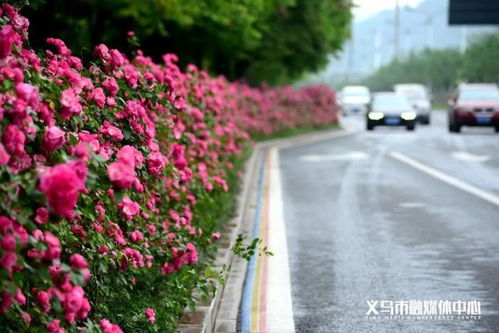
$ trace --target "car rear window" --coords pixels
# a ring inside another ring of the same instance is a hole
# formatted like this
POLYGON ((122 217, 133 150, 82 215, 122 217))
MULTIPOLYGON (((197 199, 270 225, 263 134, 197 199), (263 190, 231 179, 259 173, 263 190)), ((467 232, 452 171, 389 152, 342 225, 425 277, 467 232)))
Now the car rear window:
POLYGON ((488 89, 480 90, 476 89, 478 90, 464 90, 460 93, 459 98, 459 100, 464 101, 488 101, 495 100, 499 101, 499 90, 492 89, 488 89))

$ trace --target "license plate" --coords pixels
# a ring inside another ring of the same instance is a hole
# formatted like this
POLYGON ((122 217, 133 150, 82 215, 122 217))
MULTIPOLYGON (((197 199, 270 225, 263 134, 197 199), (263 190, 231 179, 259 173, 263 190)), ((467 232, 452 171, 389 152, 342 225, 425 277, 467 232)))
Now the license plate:
POLYGON ((400 119, 398 118, 386 118, 385 122, 387 123, 385 124, 392 125, 396 125, 400 123, 400 119))
POLYGON ((477 119, 476 120, 478 124, 487 124, 491 123, 492 119, 492 117, 488 116, 479 116, 475 118, 477 119))

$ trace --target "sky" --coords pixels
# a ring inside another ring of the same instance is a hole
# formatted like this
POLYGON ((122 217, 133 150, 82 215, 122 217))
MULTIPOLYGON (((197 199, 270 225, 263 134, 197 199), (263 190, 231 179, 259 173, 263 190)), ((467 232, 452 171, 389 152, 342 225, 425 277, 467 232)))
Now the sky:
MULTIPOLYGON (((395 8, 395 0, 354 0, 354 4, 358 6, 354 10, 354 20, 359 21, 369 17, 383 10, 395 8)), ((419 4, 423 0, 399 0, 401 6, 409 6, 413 7, 419 4)))

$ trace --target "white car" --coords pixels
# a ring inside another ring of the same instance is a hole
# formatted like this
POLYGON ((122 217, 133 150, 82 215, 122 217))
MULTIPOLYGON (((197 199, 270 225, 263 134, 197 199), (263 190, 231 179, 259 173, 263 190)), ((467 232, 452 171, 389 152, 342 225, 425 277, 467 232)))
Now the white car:
POLYGON ((341 95, 340 102, 343 113, 343 115, 356 114, 365 114, 369 105, 371 96, 370 92, 368 88, 364 86, 345 86, 341 91, 341 95))
POLYGON ((417 113, 417 119, 423 124, 430 124, 431 103, 431 99, 427 90, 425 86, 421 84, 398 84, 394 86, 394 91, 399 94, 405 97, 412 105, 415 109, 417 113))

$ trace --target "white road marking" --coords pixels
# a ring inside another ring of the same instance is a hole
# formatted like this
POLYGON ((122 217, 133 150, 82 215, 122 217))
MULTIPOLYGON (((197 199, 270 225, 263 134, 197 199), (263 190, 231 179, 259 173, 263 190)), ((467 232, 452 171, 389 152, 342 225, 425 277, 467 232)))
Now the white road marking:
POLYGON ((269 250, 273 252, 274 256, 269 259, 268 294, 268 331, 282 333, 295 332, 291 293, 290 273, 289 266, 287 240, 284 219, 281 179, 279 165, 279 155, 278 151, 275 147, 270 150, 269 164, 271 162, 270 169, 269 210, 269 250))
POLYGON ((395 159, 421 171, 431 176, 457 188, 474 195, 495 205, 499 206, 499 196, 487 191, 481 189, 464 181, 455 178, 422 163, 407 156, 397 152, 393 152, 388 155, 395 159))
POLYGON ((485 162, 490 160, 491 159, 490 155, 480 155, 471 153, 464 151, 453 151, 452 156, 456 159, 467 161, 476 162, 485 162))
POLYGON ((399 207, 406 208, 420 208, 425 206, 425 204, 421 202, 401 202, 403 203, 399 203, 399 207))
POLYGON ((300 157, 300 160, 308 162, 313 162, 334 161, 357 160, 367 159, 369 156, 367 153, 359 151, 354 151, 341 154, 314 155, 305 155, 300 157))

